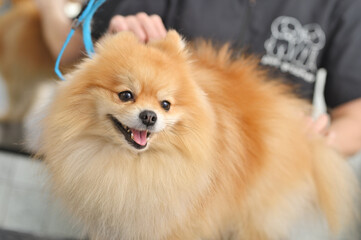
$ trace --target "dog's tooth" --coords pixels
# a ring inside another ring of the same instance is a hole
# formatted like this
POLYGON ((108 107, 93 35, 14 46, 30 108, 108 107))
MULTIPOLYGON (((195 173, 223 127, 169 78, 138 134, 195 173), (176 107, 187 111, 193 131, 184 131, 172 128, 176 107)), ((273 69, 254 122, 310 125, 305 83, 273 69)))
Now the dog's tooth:
POLYGON ((131 135, 131 139, 134 140, 134 136, 132 132, 131 135))
POLYGON ((130 132, 130 128, 127 126, 122 124, 122 127, 129 133, 130 132))

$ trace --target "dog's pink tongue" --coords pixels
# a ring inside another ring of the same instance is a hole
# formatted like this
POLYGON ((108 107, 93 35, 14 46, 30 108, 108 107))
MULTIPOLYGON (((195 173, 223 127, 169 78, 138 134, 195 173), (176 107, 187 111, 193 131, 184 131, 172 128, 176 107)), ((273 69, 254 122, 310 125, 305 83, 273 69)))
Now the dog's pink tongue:
POLYGON ((147 131, 141 131, 133 129, 131 129, 133 134, 133 140, 138 144, 142 146, 146 145, 147 141, 147 131))

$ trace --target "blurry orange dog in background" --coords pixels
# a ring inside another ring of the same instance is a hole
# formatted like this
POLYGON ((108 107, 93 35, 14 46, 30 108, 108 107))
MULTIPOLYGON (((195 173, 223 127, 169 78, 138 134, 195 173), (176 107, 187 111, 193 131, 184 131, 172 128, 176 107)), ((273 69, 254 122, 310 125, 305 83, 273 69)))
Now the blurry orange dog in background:
POLYGON ((35 99, 37 89, 41 83, 55 76, 53 68, 55 62, 50 53, 43 38, 41 27, 41 21, 39 13, 33 0, 11 0, 11 8, 0 17, 0 74, 6 85, 8 97, 8 110, 6 114, 0 117, 1 122, 21 122, 27 113, 35 99))
POLYGON ((267 79, 267 74, 258 68, 257 61, 248 57, 232 61, 226 47, 217 51, 207 44, 200 44, 195 48, 187 47, 176 32, 170 31, 164 40, 143 45, 130 33, 122 33, 112 36, 107 36, 98 44, 95 56, 82 62, 62 83, 44 121, 40 154, 44 156, 55 192, 81 221, 92 239, 240 239, 249 240, 290 239, 334 239, 344 231, 349 231, 355 222, 355 211, 353 203, 357 188, 354 177, 346 162, 316 136, 307 136, 299 113, 308 107, 288 93, 288 88, 267 79), (310 236, 299 235, 303 232, 310 236))
MULTIPOLYGON (((8 122, 21 123, 24 119, 31 108, 38 94, 38 90, 40 85, 51 80, 55 79, 54 67, 55 61, 45 41, 42 30, 42 20, 38 9, 34 0, 8 0, 0 2, 0 6, 10 5, 9 9, 4 10, 4 14, 0 16, 0 76, 4 81, 6 85, 9 105, 8 110, 4 116, 0 116, 0 122, 8 122)), ((80 11, 83 0, 67 0, 63 10, 66 16, 72 18, 78 15, 76 11, 80 11)), ((70 70, 72 66, 69 64, 66 66, 60 66, 66 70, 70 70)))

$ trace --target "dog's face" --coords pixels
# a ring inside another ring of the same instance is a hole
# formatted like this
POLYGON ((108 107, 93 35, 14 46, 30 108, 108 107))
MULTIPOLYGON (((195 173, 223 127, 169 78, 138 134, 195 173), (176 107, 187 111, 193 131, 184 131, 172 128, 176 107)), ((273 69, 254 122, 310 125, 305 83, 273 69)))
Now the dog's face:
POLYGON ((166 79, 172 77, 169 72, 162 72, 166 69, 165 62, 161 63, 163 71, 159 71, 153 67, 151 63, 145 63, 141 60, 134 64, 131 71, 125 67, 124 72, 117 74, 118 79, 116 85, 104 90, 112 91, 111 98, 108 97, 106 93, 101 95, 98 101, 98 113, 101 121, 105 121, 111 124, 117 137, 113 138, 115 142, 120 141, 123 145, 132 149, 139 150, 146 149, 151 139, 156 135, 175 124, 179 121, 180 113, 177 108, 175 84, 166 79))
POLYGON ((77 111, 84 116, 78 118, 80 119, 87 118, 88 125, 82 134, 87 135, 96 135, 134 151, 143 151, 155 145, 167 144, 170 139, 182 133, 182 129, 186 124, 196 113, 198 98, 202 95, 190 79, 189 72, 189 65, 183 43, 178 34, 171 31, 164 40, 146 45, 142 44, 130 33, 121 33, 116 36, 106 37, 98 46, 95 56, 84 63, 69 78, 68 91, 72 96, 63 98, 76 100, 69 104, 77 105, 77 111))

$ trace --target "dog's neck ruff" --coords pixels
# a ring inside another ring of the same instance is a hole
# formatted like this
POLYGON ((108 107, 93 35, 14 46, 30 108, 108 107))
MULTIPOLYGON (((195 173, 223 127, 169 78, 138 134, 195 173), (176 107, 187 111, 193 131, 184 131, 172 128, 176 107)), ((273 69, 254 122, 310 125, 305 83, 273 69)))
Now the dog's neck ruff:
POLYGON ((74 33, 79 26, 82 25, 83 35, 83 40, 88 56, 91 57, 94 52, 93 41, 92 43, 90 25, 94 14, 97 10, 106 0, 89 0, 87 6, 78 18, 75 19, 72 24, 72 27, 60 51, 55 64, 55 72, 61 80, 65 80, 59 68, 61 58, 74 33))

